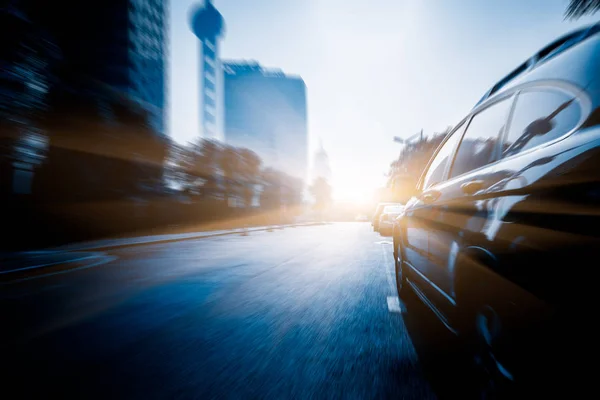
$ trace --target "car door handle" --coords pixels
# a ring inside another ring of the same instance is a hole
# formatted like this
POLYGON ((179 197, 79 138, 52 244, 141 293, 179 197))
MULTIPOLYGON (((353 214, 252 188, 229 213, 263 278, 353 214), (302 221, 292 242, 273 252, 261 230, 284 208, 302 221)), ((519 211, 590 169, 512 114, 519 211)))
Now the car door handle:
POLYGON ((484 187, 485 182, 481 180, 474 180, 461 184, 461 188, 464 194, 471 195, 483 189, 484 187))
POLYGON ((429 204, 435 201, 440 197, 441 193, 441 192, 434 190, 430 190, 424 193, 423 192, 422 198, 424 203, 429 204))

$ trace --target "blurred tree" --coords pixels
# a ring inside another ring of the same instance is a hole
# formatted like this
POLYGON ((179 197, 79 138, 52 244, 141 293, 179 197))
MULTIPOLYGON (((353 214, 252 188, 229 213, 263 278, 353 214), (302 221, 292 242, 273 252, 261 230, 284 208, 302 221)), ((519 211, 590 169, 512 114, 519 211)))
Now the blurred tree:
POLYGON ((219 198, 219 163, 222 147, 217 142, 201 139, 196 142, 191 143, 185 146, 174 145, 171 152, 170 175, 173 176, 177 184, 185 191, 199 198, 206 199, 214 199, 219 198))
POLYGON ((278 210, 281 206, 281 173, 271 168, 267 168, 262 171, 261 178, 261 182, 263 187, 260 198, 260 207, 266 210, 278 210))
POLYGON ((240 149, 238 154, 241 158, 242 172, 241 170, 242 180, 242 195, 245 207, 247 208, 251 208, 253 199, 255 195, 255 188, 260 180, 261 159, 257 154, 250 150, 246 149, 240 149))
POLYGON ((206 140, 202 140, 200 145, 195 164, 196 170, 199 174, 200 182, 202 183, 201 196, 205 198, 214 199, 223 199, 223 191, 220 183, 221 179, 219 166, 219 162, 221 155, 222 148, 220 144, 214 141, 206 140))
POLYGON ((170 141, 165 160, 165 179, 168 185, 173 186, 185 192, 191 192, 191 172, 188 165, 189 158, 191 153, 190 149, 191 145, 180 145, 174 141, 170 141))
POLYGON ((593 14, 600 10, 600 0, 570 0, 565 13, 565 18, 574 19, 580 18, 585 15, 593 14))
POLYGON ((413 177, 415 182, 419 179, 434 152, 441 143, 445 137, 453 129, 449 126, 445 131, 438 133, 434 133, 431 139, 425 137, 424 139, 406 144, 402 149, 398 158, 390 164, 390 169, 388 173, 388 186, 392 187, 394 183, 398 181, 399 178, 407 176, 413 177))
POLYGON ((200 148, 201 142, 198 142, 185 145, 180 145, 173 143, 171 147, 170 156, 167 166, 167 172, 176 185, 180 187, 183 191, 193 195, 200 195, 199 190, 203 182, 199 182, 202 171, 199 166, 200 158, 200 148))
POLYGON ((219 165, 223 179, 223 193, 225 204, 229 207, 231 200, 237 200, 239 192, 239 178, 241 174, 242 165, 241 160, 241 156, 235 148, 230 146, 223 146, 221 149, 219 159, 219 165))
POLYGON ((14 162, 25 163, 37 163, 41 160, 43 148, 42 138, 37 129, 46 109, 46 97, 49 85, 53 78, 51 66, 60 56, 60 51, 45 31, 29 18, 27 10, 18 0, 8 0, 0 10, 0 50, 0 197, 13 195, 14 162))

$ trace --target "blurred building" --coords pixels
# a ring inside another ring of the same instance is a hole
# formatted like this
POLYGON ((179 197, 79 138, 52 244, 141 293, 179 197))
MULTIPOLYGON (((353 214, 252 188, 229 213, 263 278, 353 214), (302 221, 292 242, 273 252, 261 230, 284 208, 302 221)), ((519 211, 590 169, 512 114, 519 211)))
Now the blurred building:
MULTIPOLYGON (((28 41, 36 44, 35 55, 39 59, 31 65, 47 65, 48 74, 53 74, 53 78, 37 86, 41 91, 57 88, 72 92, 79 91, 81 96, 100 101, 104 100, 103 93, 114 94, 138 105, 150 115, 150 122, 157 132, 164 132, 165 126, 167 42, 167 24, 168 0, 58 0, 54 1, 40 0, 11 0, 13 4, 13 14, 18 15, 31 27, 26 30, 11 28, 10 42, 23 45, 28 41), (40 59, 40 48, 51 48, 53 54, 40 59)), ((19 60, 23 65, 27 61, 19 60)), ((30 66, 29 71, 35 71, 30 66)))
POLYGON ((27 193, 31 183, 19 182, 24 179, 32 179, 31 164, 39 163, 40 150, 48 156, 58 145, 56 136, 48 131, 50 125, 59 120, 83 119, 108 121, 109 125, 126 109, 131 113, 141 116, 135 123, 143 123, 160 136, 165 133, 167 37, 167 24, 168 0, 55 0, 10 0, 0 23, 3 34, 1 80, 2 112, 15 116, 12 129, 15 145, 2 146, 2 155, 13 154, 11 163, 17 170, 12 174, 3 167, 2 175, 13 175, 14 180, 11 184, 15 193, 27 193))
POLYGON ((326 180, 330 183, 332 178, 331 173, 330 164, 328 155, 323 146, 322 141, 319 148, 314 156, 312 172, 312 181, 318 178, 322 178, 326 180))
POLYGON ((219 52, 219 43, 224 33, 224 21, 222 16, 214 6, 211 0, 205 0, 203 4, 196 7, 192 14, 191 26, 192 30, 199 40, 199 124, 201 131, 199 135, 203 138, 222 141, 224 139, 223 132, 223 74, 219 52))
MULTIPOLYGON (((126 56, 122 58, 123 68, 127 71, 120 81, 111 82, 110 72, 107 77, 108 83, 127 92, 131 97, 149 111, 151 116, 151 123, 157 132, 166 133, 166 96, 168 40, 168 0, 126 0, 128 21, 126 29, 128 41, 126 56)), ((115 37, 115 44, 121 37, 115 37)))
MULTIPOLYGON (((166 88, 168 0, 60 0, 49 2, 45 0, 29 0, 39 2, 40 19, 47 28, 52 38, 59 46, 62 56, 62 62, 78 75, 85 78, 86 83, 78 82, 73 84, 82 90, 90 90, 88 84, 102 85, 107 90, 134 102, 149 114, 149 122, 156 131, 161 133, 165 131, 166 88)), ((100 100, 102 95, 91 93, 100 100)))
POLYGON ((0 198, 3 202, 15 194, 30 194, 34 166, 41 162, 41 152, 44 146, 43 139, 34 126, 39 120, 45 108, 45 99, 51 75, 48 67, 59 55, 57 47, 47 40, 47 33, 31 20, 26 2, 18 0, 8 0, 0 13, 0 35, 3 39, 0 48, 0 198))
POLYGON ((256 62, 236 61, 227 61, 223 63, 224 77, 224 93, 225 97, 224 120, 225 141, 229 144, 250 149, 257 153, 266 165, 306 181, 308 153, 306 86, 301 77, 284 74, 281 70, 266 69, 256 62))

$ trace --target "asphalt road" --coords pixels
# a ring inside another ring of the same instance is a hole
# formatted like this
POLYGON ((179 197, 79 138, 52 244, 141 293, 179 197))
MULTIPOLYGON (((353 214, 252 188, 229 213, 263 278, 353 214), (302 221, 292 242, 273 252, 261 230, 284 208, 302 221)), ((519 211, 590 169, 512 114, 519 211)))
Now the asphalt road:
POLYGON ((437 397, 426 377, 395 296, 391 243, 372 231, 369 223, 341 223, 319 226, 291 228, 273 231, 135 247, 98 255, 81 268, 0 285, 1 304, 2 398, 28 397, 127 398, 401 398, 414 399, 437 397))

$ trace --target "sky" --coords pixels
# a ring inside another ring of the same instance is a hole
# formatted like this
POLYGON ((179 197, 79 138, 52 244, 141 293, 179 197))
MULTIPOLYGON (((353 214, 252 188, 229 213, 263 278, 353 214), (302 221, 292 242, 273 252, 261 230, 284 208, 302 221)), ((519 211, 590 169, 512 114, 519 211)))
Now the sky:
MULTIPOLYGON (((398 156, 402 145, 392 141, 394 136, 408 137, 423 129, 426 136, 459 122, 491 86, 535 52, 564 33, 599 20, 600 14, 573 21, 565 21, 562 15, 569 0, 452 0, 214 0, 213 4, 225 18, 226 32, 221 45, 221 56, 228 59, 254 59, 267 67, 280 68, 285 72, 302 76, 307 86, 309 137, 309 152, 312 157, 321 140, 330 157, 334 200, 368 201, 376 187, 384 185, 389 164, 398 156)), ((198 116, 198 41, 189 28, 189 9, 204 0, 171 0, 169 91, 170 135, 180 143, 193 140, 199 136, 198 116)))

